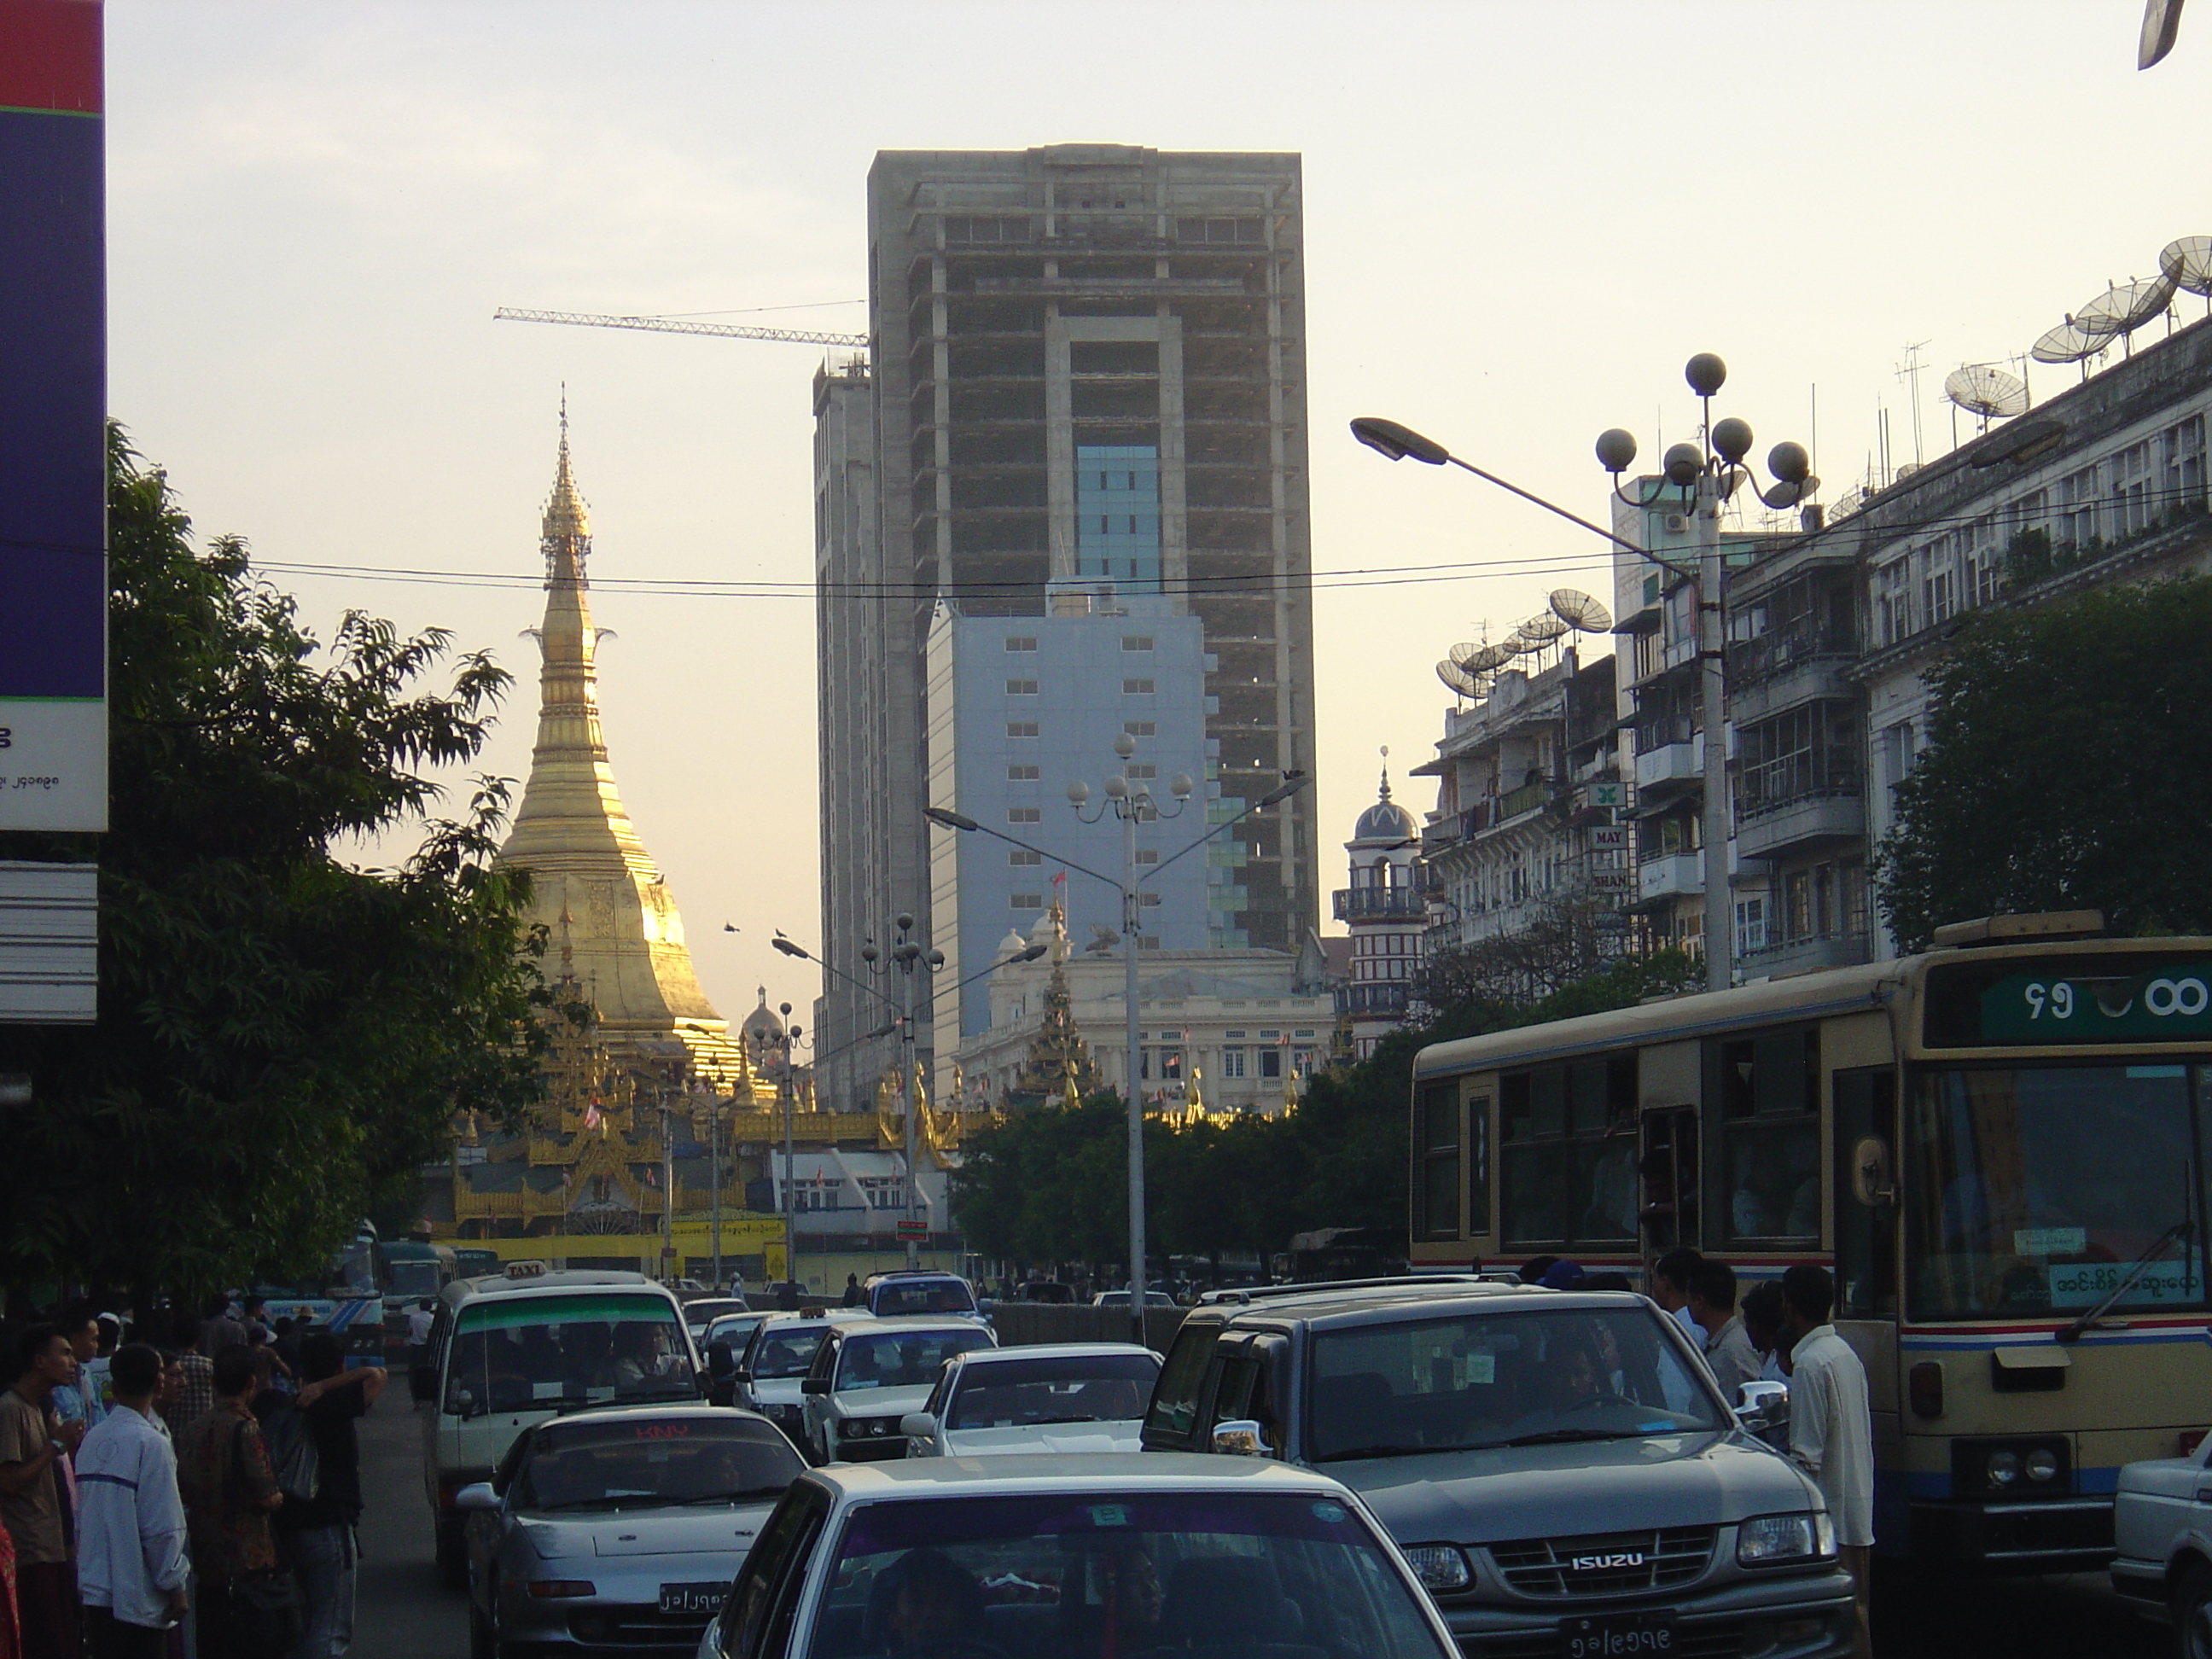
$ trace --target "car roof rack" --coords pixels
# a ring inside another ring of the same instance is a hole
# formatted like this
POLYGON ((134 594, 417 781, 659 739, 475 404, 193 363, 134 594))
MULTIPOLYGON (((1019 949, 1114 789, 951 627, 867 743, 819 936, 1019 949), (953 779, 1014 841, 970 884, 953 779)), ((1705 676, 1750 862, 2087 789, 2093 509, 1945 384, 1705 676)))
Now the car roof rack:
POLYGON ((1413 1273, 1367 1279, 1290 1283, 1259 1286, 1235 1287, 1204 1292, 1200 1300, 1200 1305, 1242 1304, 1285 1297, 1350 1291, 1431 1285, 1446 1285, 1499 1281, 1504 1276, 1462 1272, 1413 1273))

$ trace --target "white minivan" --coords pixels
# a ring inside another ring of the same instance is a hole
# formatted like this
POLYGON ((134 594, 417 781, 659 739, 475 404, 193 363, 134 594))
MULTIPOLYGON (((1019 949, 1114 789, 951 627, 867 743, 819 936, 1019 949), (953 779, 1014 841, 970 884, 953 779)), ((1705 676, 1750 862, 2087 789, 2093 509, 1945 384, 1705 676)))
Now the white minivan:
POLYGON ((696 1401, 701 1394, 697 1358, 677 1299, 668 1290, 636 1273, 592 1270, 550 1271, 543 1262, 514 1262, 502 1277, 455 1281, 441 1294, 425 1367, 415 1383, 416 1398, 430 1405, 424 1427, 424 1487, 433 1510, 439 1565, 449 1582, 459 1583, 465 1571, 464 1516, 453 1502, 460 1488, 489 1479, 523 1429, 563 1412, 609 1404, 696 1401))

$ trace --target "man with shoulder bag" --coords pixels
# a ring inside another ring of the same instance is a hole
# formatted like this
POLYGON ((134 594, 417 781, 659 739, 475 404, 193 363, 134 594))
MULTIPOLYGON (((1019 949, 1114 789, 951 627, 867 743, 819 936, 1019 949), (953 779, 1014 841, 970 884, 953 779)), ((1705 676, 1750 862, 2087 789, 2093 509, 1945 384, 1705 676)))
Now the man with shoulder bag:
POLYGON ((190 1524, 198 1590, 197 1659, 282 1659, 305 1631, 302 1602, 294 1575, 280 1563, 270 1518, 285 1500, 260 1427, 250 1408, 256 1381, 252 1349, 234 1345, 218 1352, 213 1364, 214 1407, 188 1425, 178 1437, 179 1479, 190 1524))

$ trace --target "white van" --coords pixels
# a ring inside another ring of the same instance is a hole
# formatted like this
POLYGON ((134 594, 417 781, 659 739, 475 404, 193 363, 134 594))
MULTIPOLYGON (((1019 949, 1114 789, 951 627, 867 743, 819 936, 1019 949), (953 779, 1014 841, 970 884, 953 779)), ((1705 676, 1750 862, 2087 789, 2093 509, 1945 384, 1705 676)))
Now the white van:
POLYGON ((423 1373, 415 1382, 416 1397, 428 1403, 424 1431, 424 1488, 433 1510, 439 1565, 450 1582, 458 1583, 465 1570, 462 1513, 454 1508, 453 1497, 463 1486, 489 1480, 522 1430, 562 1412, 610 1404, 696 1401, 702 1395, 697 1358, 676 1297, 640 1273, 612 1271, 549 1271, 542 1262, 514 1262, 502 1277, 454 1281, 441 1294, 423 1373))

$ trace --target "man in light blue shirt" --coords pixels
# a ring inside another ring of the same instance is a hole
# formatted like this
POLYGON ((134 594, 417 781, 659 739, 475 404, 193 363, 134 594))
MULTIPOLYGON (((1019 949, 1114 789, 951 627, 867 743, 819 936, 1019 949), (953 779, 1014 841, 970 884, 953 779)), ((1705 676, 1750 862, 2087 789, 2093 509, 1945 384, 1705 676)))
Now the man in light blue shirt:
POLYGON ((161 1382, 161 1356, 149 1346, 131 1343, 118 1350, 110 1366, 114 1408, 86 1437, 75 1461, 79 1496, 76 1573, 93 1659, 162 1659, 168 1629, 186 1610, 187 1523, 179 1492, 172 1441, 151 1421, 154 1397, 161 1382))

